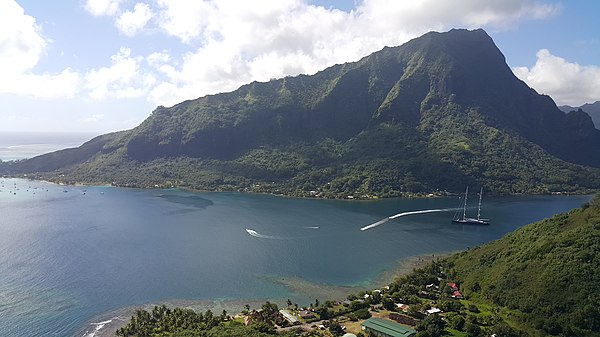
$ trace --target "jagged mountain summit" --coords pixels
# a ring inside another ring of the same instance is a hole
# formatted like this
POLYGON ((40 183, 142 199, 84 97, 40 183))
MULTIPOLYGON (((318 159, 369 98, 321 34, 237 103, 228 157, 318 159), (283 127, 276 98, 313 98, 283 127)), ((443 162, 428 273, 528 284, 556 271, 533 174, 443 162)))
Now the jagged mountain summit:
POLYGON ((600 129, 600 101, 597 101, 593 103, 587 103, 578 107, 574 107, 567 105, 560 106, 559 108, 566 113, 573 111, 581 110, 585 112, 590 115, 597 129, 600 129))
POLYGON ((132 130, 101 136, 75 149, 65 150, 13 164, 3 164, 0 172, 34 174, 49 179, 134 186, 175 185, 212 190, 240 190, 333 197, 354 196, 391 196, 439 190, 461 191, 466 184, 485 186, 486 190, 503 193, 546 193, 554 191, 599 189, 600 185, 600 134, 587 114, 575 112, 563 114, 549 96, 540 95, 514 76, 501 53, 486 32, 479 30, 453 30, 444 33, 430 32, 399 47, 387 47, 356 62, 333 66, 311 76, 304 75, 245 85, 233 92, 207 96, 181 103, 169 108, 159 107, 142 123, 132 130))

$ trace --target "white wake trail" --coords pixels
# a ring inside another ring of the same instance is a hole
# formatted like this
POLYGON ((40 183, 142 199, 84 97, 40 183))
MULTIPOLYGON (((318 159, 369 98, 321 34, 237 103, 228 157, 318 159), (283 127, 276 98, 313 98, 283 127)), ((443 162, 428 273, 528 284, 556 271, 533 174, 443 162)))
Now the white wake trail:
POLYGON ((385 218, 367 226, 361 228, 360 230, 363 231, 376 227, 390 220, 396 219, 396 218, 404 216, 417 214, 432 213, 437 212, 454 211, 457 209, 455 208, 444 208, 446 209, 441 209, 421 210, 404 212, 385 218))
POLYGON ((261 234, 252 229, 246 229, 247 233, 254 237, 266 239, 280 239, 280 237, 272 236, 261 234))

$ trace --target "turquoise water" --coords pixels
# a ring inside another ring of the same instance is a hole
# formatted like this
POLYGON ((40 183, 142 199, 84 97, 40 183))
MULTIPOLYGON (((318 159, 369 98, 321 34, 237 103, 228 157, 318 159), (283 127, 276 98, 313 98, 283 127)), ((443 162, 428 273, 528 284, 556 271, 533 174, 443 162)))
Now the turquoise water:
POLYGON ((408 211, 457 207, 457 198, 365 201, 308 200, 261 195, 230 193, 195 193, 178 190, 148 190, 95 187, 62 186, 24 180, 0 179, 0 336, 73 336, 91 319, 103 312, 124 306, 174 299, 236 299, 291 298, 308 303, 312 300, 305 294, 292 293, 282 286, 271 283, 269 277, 299 277, 310 281, 335 285, 361 285, 369 282, 383 271, 394 267, 399 259, 420 254, 463 249, 495 239, 523 225, 579 206, 592 197, 586 196, 531 196, 484 198, 483 215, 492 219, 492 226, 474 226, 451 224, 452 212, 430 213, 401 217, 366 231, 359 229, 385 217, 408 211))

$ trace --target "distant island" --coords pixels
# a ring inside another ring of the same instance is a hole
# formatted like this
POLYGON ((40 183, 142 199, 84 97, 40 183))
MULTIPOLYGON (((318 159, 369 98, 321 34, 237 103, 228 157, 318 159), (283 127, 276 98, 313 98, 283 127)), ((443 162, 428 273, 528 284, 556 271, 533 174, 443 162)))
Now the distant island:
POLYGON ((117 336, 129 337, 142 336, 182 337, 187 336, 343 336, 376 336, 385 333, 392 336, 436 337, 441 336, 500 336, 505 337, 546 336, 600 336, 600 296, 597 291, 600 283, 600 194, 595 199, 580 208, 524 227, 496 241, 441 259, 436 260, 382 288, 351 295, 346 299, 325 300, 321 302, 317 299, 307 307, 300 307, 289 300, 282 308, 268 301, 262 307, 251 309, 249 305, 241 314, 232 317, 227 313, 197 312, 187 309, 158 306, 151 310, 138 310, 127 324, 117 331, 117 336))
POLYGON ((139 126, 131 130, 99 136, 77 148, 59 151, 22 161, 0 163, 0 174, 34 178, 66 183, 106 184, 147 188, 175 186, 199 190, 260 192, 304 197, 361 199, 434 194, 460 193, 467 185, 478 186, 493 194, 587 193, 600 190, 600 131, 595 128, 589 115, 582 111, 562 113, 550 97, 539 94, 513 75, 500 51, 484 30, 459 30, 442 33, 431 32, 397 47, 387 47, 356 62, 336 65, 310 76, 304 75, 245 85, 233 92, 207 96, 168 107, 159 107, 139 126))

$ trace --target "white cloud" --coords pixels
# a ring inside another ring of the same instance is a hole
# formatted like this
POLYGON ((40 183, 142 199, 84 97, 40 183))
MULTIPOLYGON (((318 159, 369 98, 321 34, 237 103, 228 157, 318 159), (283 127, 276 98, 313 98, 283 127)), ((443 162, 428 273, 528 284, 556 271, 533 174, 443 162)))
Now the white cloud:
POLYGON ((154 84, 154 79, 151 75, 143 76, 140 71, 139 66, 140 59, 131 56, 131 49, 122 47, 119 52, 111 57, 112 63, 110 67, 105 67, 89 71, 85 76, 86 88, 90 97, 94 99, 119 98, 131 98, 143 96, 147 91, 147 87, 154 84))
POLYGON ((85 0, 85 9, 94 16, 111 16, 116 28, 125 35, 133 37, 143 30, 156 34, 164 34, 182 42, 175 50, 184 50, 179 56, 171 50, 153 51, 147 56, 133 56, 131 48, 123 48, 111 58, 108 66, 82 71, 83 76, 67 68, 59 74, 34 75, 31 71, 44 55, 47 42, 41 35, 33 17, 26 15, 14 1, 0 0, 0 6, 7 7, 10 11, 0 8, 0 24, 8 28, 0 30, 0 69, 15 72, 9 80, 0 79, 0 91, 35 94, 41 97, 65 96, 83 93, 94 99, 145 97, 156 105, 169 105, 208 94, 233 90, 243 84, 256 80, 262 81, 300 73, 311 74, 333 64, 354 61, 386 46, 398 45, 431 30, 443 31, 453 27, 507 29, 523 20, 543 18, 556 14, 560 10, 560 6, 543 4, 533 0, 453 1, 424 0, 418 1, 366 0, 359 2, 355 10, 348 12, 311 5, 307 0, 251 1, 221 0, 156 0, 136 3, 132 8, 124 11, 124 6, 135 2, 119 0, 85 0), (23 83, 12 87, 8 83, 23 83), (35 85, 27 86, 27 80, 35 85))
POLYGON ((94 114, 80 119, 80 122, 85 123, 95 123, 99 122, 103 120, 105 116, 104 114, 94 114))
POLYGON ((446 30, 453 27, 462 27, 473 28, 485 26, 496 29, 508 29, 516 25, 519 21, 532 18, 537 19, 545 18, 557 14, 562 8, 558 5, 543 4, 534 0, 489 0, 485 1, 475 0, 449 1, 428 0, 412 1, 366 0, 358 8, 359 15, 368 22, 372 22, 376 30, 390 28, 394 31, 400 29, 404 31, 422 32, 426 30, 446 30))
POLYGON ((5 93, 34 96, 40 98, 72 97, 76 93, 79 76, 72 70, 66 69, 57 74, 34 74, 32 70, 44 55, 48 43, 41 33, 41 29, 36 23, 35 18, 25 14, 24 9, 14 1, 6 0, 0 0, 0 74, 0 93, 5 93))
POLYGON ((0 80, 0 93, 6 93, 31 96, 38 98, 50 99, 63 98, 70 98, 75 96, 79 89, 80 78, 79 74, 70 69, 66 69, 58 74, 42 74, 42 75, 27 73, 19 74, 8 79, 4 78, 0 80))
POLYGON ((576 106, 600 100, 600 67, 596 66, 583 66, 576 63, 572 63, 560 57, 553 55, 547 49, 542 49, 537 52, 537 60, 535 65, 529 69, 526 67, 516 67, 512 69, 515 75, 539 92, 549 95, 560 105, 569 105, 576 106))
POLYGON ((151 90, 149 99, 157 104, 170 105, 180 101, 212 93, 233 90, 245 83, 255 80, 265 81, 269 79, 302 73, 311 74, 333 64, 356 60, 386 46, 399 45, 430 30, 446 30, 455 26, 469 28, 490 27, 494 29, 508 29, 523 20, 545 18, 556 14, 561 8, 556 5, 541 4, 532 0, 506 0, 484 1, 475 0, 453 1, 424 0, 418 1, 366 0, 360 3, 354 11, 347 12, 311 5, 302 0, 262 1, 243 2, 230 0, 214 1, 157 0, 155 11, 158 17, 159 29, 196 49, 184 55, 176 64, 174 58, 153 69, 163 76, 161 84, 151 90))
POLYGON ((116 14, 119 10, 120 4, 123 0, 87 0, 85 4, 85 9, 91 14, 95 16, 110 16, 116 14))
POLYGON ((28 70, 32 68, 37 64, 47 45, 40 33, 40 29, 36 24, 35 18, 25 14, 23 9, 15 1, 0 1, 0 69, 3 74, 10 73, 20 73, 28 70))
POLYGON ((167 63, 171 60, 171 56, 170 55, 167 51, 163 51, 161 52, 155 52, 146 57, 146 60, 150 66, 159 67, 167 63))
POLYGON ((141 3, 137 3, 134 7, 134 11, 127 11, 123 13, 119 16, 115 22, 115 24, 119 30, 123 33, 128 36, 134 36, 138 31, 142 30, 153 16, 152 10, 148 4, 141 3))
POLYGON ((217 15, 218 13, 213 3, 209 1, 199 0, 195 1, 181 0, 157 0, 157 4, 161 10, 161 27, 169 34, 177 37, 186 43, 203 34, 204 30, 217 15))

